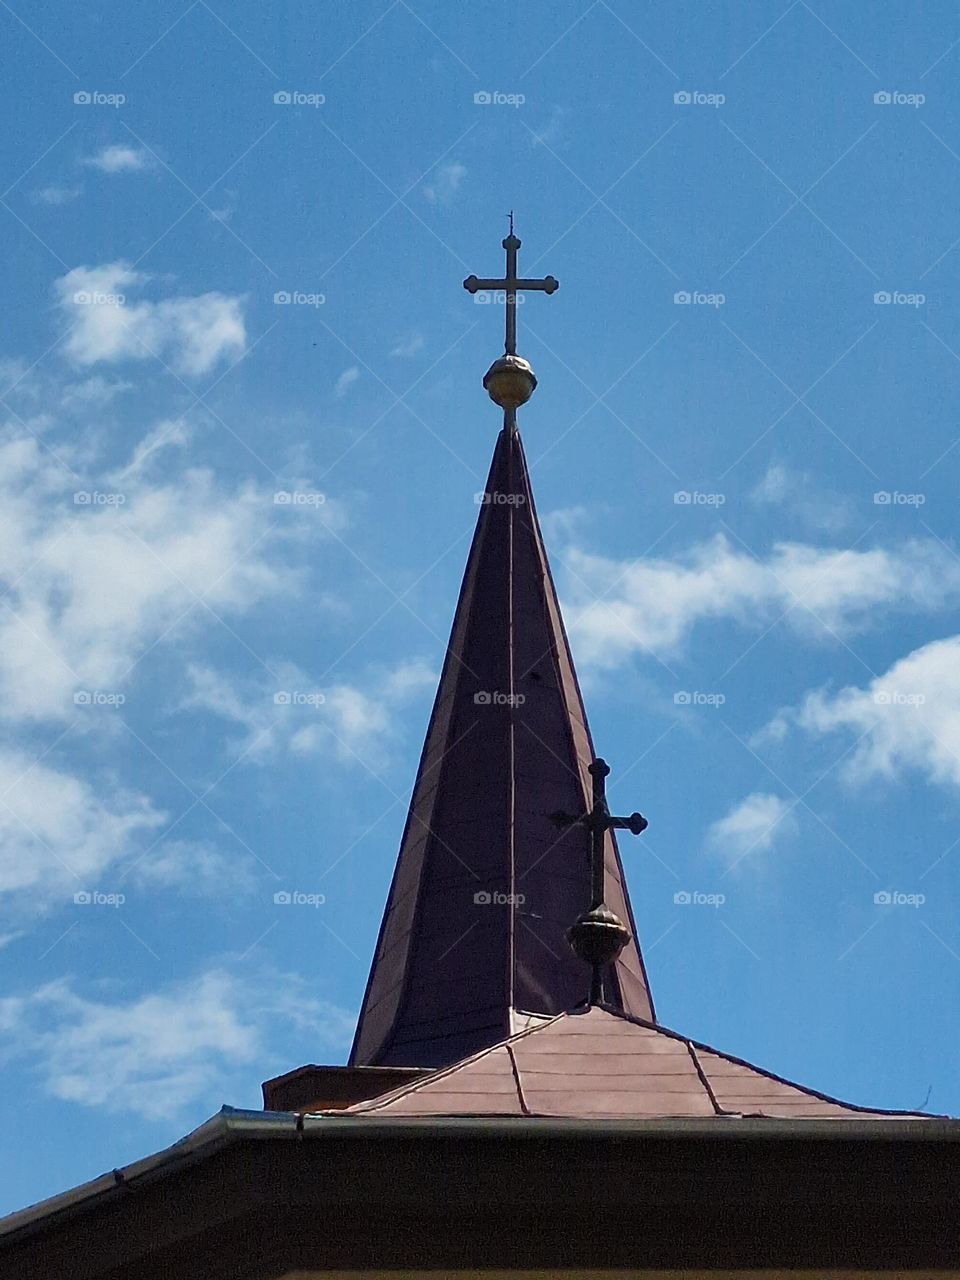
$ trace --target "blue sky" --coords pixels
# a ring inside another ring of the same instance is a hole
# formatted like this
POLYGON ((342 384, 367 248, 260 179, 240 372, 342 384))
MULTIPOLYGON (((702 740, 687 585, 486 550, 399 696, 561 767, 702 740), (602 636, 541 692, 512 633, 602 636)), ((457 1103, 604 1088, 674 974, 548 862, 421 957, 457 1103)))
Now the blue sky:
POLYGON ((430 0, 325 5, 50 3, 2 6, 6 335, 0 355, 0 580, 0 1051, 7 1099, 0 1207, 11 1210, 166 1145, 222 1105, 258 1106, 260 1080, 309 1061, 343 1062, 349 1046, 498 420, 479 383, 501 342, 501 312, 464 294, 462 277, 500 273, 506 209, 516 208, 523 270, 562 281, 520 308, 520 344, 541 382, 520 423, 596 741, 612 766, 611 803, 647 814, 650 832, 622 849, 659 1016, 666 1025, 859 1104, 960 1110, 951 1059, 960 986, 957 820, 960 809, 960 560, 957 553, 960 166, 957 15, 947 3, 658 5, 611 0, 453 6, 430 0), (275 906, 281 890, 325 901, 275 906))

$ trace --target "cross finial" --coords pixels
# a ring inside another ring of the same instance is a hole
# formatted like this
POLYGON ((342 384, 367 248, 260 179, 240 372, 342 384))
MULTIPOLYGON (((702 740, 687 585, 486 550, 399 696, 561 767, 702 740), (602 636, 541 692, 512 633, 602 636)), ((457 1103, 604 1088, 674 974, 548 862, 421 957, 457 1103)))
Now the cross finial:
POLYGON ((604 857, 604 836, 608 829, 625 829, 636 835, 641 834, 649 824, 638 811, 626 817, 610 816, 605 793, 605 780, 611 771, 603 759, 597 758, 588 767, 592 780, 592 806, 587 812, 579 816, 558 812, 549 816, 560 827, 578 825, 586 827, 591 832, 591 865, 592 899, 589 910, 580 917, 567 933, 570 943, 577 956, 592 966, 590 1002, 593 1006, 601 1002, 603 973, 629 942, 631 936, 625 925, 604 903, 605 862, 604 857))
POLYGON ((528 362, 517 355, 516 342, 517 329, 516 322, 517 293, 521 291, 540 291, 551 294, 558 289, 559 283, 552 275, 541 279, 520 279, 517 274, 517 257, 521 242, 514 232, 513 210, 509 214, 509 235, 501 242, 506 254, 505 276, 499 279, 470 276, 463 281, 464 288, 472 294, 489 290, 504 290, 505 304, 505 333, 504 356, 494 362, 484 378, 484 386, 491 398, 505 410, 505 425, 515 427, 515 414, 517 407, 528 400, 536 386, 536 379, 528 362))

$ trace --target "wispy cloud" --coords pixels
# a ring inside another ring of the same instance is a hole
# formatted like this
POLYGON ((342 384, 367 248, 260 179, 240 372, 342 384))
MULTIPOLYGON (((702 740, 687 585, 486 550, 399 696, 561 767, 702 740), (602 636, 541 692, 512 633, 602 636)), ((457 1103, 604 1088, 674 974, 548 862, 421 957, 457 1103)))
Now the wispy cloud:
POLYGON ((422 350, 424 346, 424 337, 419 331, 414 331, 399 341, 390 352, 391 358, 411 358, 422 350))
POLYGON ((372 669, 362 681, 322 684, 290 663, 275 663, 281 685, 240 683, 223 673, 196 664, 189 669, 193 689, 182 703, 183 710, 205 710, 242 728, 244 737, 231 748, 249 764, 264 764, 274 759, 279 749, 303 755, 322 751, 346 764, 366 763, 371 769, 384 766, 397 740, 397 713, 414 698, 434 686, 437 677, 432 668, 419 660, 406 660, 391 668, 372 669))
POLYGON ((913 769, 939 784, 960 788, 960 636, 955 635, 926 644, 899 660, 864 687, 848 687, 834 693, 822 690, 809 693, 799 707, 782 711, 765 729, 766 736, 781 740, 795 726, 812 735, 843 734, 853 739, 853 749, 843 768, 846 779, 859 783, 875 777, 894 779, 913 769))
POLYGON ((31 199, 36 203, 51 206, 60 206, 74 201, 81 193, 82 188, 78 185, 68 186, 53 184, 35 190, 31 194, 31 199))
POLYGON ((795 833, 796 825, 789 802, 774 794, 757 792, 749 795, 733 806, 725 816, 711 824, 706 834, 706 849, 719 857, 730 867, 755 854, 762 854, 770 851, 776 843, 795 833))
POLYGON ((466 166, 458 162, 450 162, 439 167, 430 183, 424 185, 422 189, 424 197, 431 203, 444 205, 452 203, 459 191, 467 172, 466 166))
POLYGON ((225 968, 213 967, 194 977, 127 1000, 82 993, 66 978, 39 987, 24 995, 0 999, 0 1047, 5 1058, 28 1057, 40 1074, 46 1094, 61 1101, 111 1112, 132 1112, 158 1121, 178 1118, 185 1107, 205 1103, 210 1110, 218 1105, 223 1089, 237 1084, 237 1067, 247 1074, 254 1064, 267 1062, 270 1042, 290 1024, 328 1050, 348 1044, 353 1018, 349 1012, 318 997, 296 975, 269 975, 269 980, 239 977, 225 968))
POLYGON ((915 540, 890 549, 850 550, 780 542, 762 559, 733 546, 723 534, 694 546, 674 559, 650 558, 619 562, 571 548, 562 559, 570 572, 569 624, 581 659, 606 666, 615 665, 638 653, 666 654, 679 648, 696 626, 709 620, 729 618, 745 627, 764 628, 782 614, 790 627, 822 638, 875 626, 880 615, 906 609, 934 611, 960 599, 960 561, 937 542, 915 540))
POLYGON ((63 349, 79 365, 128 360, 163 359, 184 375, 200 375, 212 369, 220 360, 242 353, 246 340, 242 297, 215 292, 198 295, 181 295, 156 301, 131 301, 129 295, 149 282, 149 275, 130 269, 124 261, 118 261, 100 266, 75 268, 56 281, 55 290, 58 302, 71 327, 63 349))
POLYGON ((351 366, 342 372, 337 379, 334 390, 337 397, 342 397, 346 395, 349 390, 357 381, 360 375, 359 367, 355 366, 351 366))
POLYGON ((94 154, 85 158, 83 163, 87 166, 109 175, 122 173, 143 171, 151 166, 152 158, 146 150, 123 144, 106 145, 94 154))

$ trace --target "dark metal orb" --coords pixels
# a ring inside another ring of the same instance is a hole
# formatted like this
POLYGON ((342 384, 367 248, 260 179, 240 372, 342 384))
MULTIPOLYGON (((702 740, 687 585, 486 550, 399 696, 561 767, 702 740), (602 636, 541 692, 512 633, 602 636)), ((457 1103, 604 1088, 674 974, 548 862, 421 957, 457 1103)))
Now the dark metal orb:
POLYGON ((567 932, 569 943, 579 959, 594 967, 610 965, 631 940, 631 934, 624 924, 604 903, 583 914, 567 932))

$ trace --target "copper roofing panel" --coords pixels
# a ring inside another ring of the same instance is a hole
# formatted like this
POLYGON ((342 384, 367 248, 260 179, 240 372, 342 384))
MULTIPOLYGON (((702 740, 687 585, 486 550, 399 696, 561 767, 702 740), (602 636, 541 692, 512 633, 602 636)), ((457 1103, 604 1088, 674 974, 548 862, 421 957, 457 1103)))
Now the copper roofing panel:
POLYGON ((925 1114, 876 1110, 845 1103, 784 1080, 651 1023, 627 1017, 615 1009, 595 1007, 561 1015, 384 1097, 349 1108, 349 1113, 391 1116, 525 1115, 582 1119, 725 1118, 748 1115, 795 1119, 931 1119, 925 1114))
MULTIPOLYGON (((565 932, 590 902, 589 834, 581 826, 559 831, 548 816, 558 810, 577 814, 588 808, 592 743, 539 527, 522 447, 517 433, 503 432, 498 440, 482 504, 351 1056, 351 1065, 445 1066, 509 1036, 520 1012, 551 1016, 582 1003, 589 989, 590 971, 570 950, 565 932)), ((654 1016, 639 950, 632 941, 608 975, 605 1002, 645 1019, 654 1016)), ((607 833, 606 902, 636 934, 613 834, 607 833)))

